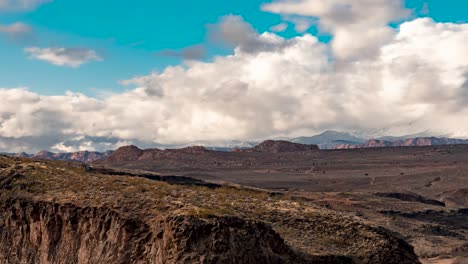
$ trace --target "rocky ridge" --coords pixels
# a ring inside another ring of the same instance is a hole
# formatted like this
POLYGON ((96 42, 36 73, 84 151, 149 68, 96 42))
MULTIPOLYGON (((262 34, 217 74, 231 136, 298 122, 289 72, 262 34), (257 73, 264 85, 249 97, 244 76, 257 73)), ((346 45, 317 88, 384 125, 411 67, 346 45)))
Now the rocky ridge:
MULTIPOLYGON (((174 160, 183 159, 187 159, 187 157, 195 157, 198 155, 211 155, 212 158, 221 157, 228 152, 210 150, 201 146, 195 146, 178 149, 167 149, 163 150, 159 149, 150 149, 142 150, 135 146, 126 146, 118 149, 109 156, 101 160, 97 160, 97 164, 110 164, 135 161, 155 160, 166 159, 174 160)), ((294 143, 286 141, 278 141, 268 140, 252 148, 244 149, 237 149, 233 152, 240 153, 271 153, 273 154, 280 153, 318 151, 319 149, 317 145, 309 145, 294 143)))

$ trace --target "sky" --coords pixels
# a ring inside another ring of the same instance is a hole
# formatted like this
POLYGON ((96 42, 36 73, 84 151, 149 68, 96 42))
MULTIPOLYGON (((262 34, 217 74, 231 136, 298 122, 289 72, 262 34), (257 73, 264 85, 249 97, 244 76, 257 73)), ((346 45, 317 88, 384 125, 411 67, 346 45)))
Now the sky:
POLYGON ((277 137, 308 136, 330 129, 351 132, 367 136, 400 135, 419 133, 468 138, 468 45, 468 2, 460 0, 227 0, 132 1, 0 0, 0 151, 17 152, 34 152, 44 149, 53 151, 106 150, 129 144, 145 145, 186 143, 196 141, 223 142, 231 140, 253 140, 277 137))

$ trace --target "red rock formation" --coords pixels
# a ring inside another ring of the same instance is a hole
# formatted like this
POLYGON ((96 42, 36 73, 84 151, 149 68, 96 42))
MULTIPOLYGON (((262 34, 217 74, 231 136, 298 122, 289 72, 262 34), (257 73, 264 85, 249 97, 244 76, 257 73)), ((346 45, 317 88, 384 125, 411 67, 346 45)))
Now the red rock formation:
POLYGON ((137 160, 143 155, 144 151, 135 146, 131 145, 132 146, 125 146, 118 149, 108 157, 104 159, 110 162, 118 162, 129 161, 133 161, 137 160))

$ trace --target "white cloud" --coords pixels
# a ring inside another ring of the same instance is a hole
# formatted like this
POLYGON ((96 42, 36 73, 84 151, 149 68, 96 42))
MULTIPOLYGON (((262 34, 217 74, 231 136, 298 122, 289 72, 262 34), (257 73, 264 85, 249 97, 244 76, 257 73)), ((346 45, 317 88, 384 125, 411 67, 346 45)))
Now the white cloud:
POLYGON ((271 31, 276 32, 283 32, 288 28, 288 24, 284 22, 281 23, 276 25, 275 25, 270 28, 271 31))
POLYGON ((43 4, 49 3, 53 1, 51 0, 0 0, 0 11, 27 11, 32 10, 43 4))
POLYGON ((122 82, 137 87, 122 93, 114 94, 98 99, 70 92, 62 96, 42 96, 24 89, 0 89, 0 149, 54 146, 58 149, 107 148, 123 143, 136 142, 143 144, 152 142, 169 143, 202 140, 218 140, 266 138, 282 135, 288 136, 307 135, 329 129, 368 132, 383 130, 392 135, 412 134, 424 131, 458 137, 468 137, 468 45, 468 24, 437 23, 429 19, 418 19, 404 23, 391 36, 387 43, 381 46, 377 55, 358 61, 343 61, 331 59, 332 49, 309 34, 289 39, 270 33, 259 34, 237 16, 221 20, 222 36, 236 47, 233 55, 216 57, 212 62, 193 61, 122 82))
POLYGON ((14 41, 23 41, 31 38, 33 34, 33 32, 32 28, 28 25, 24 23, 20 22, 18 22, 8 25, 1 25, 0 23, 0 33, 4 34, 10 39, 14 41))
POLYGON ((100 56, 96 51, 85 48, 46 48, 30 47, 25 49, 25 52, 29 54, 29 58, 32 59, 42 60, 58 66, 64 66, 76 68, 80 66, 85 63, 92 61, 100 61, 104 60, 100 56))
POLYGON ((303 19, 309 17, 319 18, 318 24, 322 30, 334 34, 332 45, 334 56, 339 59, 351 60, 374 56, 377 54, 380 47, 392 39, 393 31, 387 24, 407 17, 410 13, 402 5, 403 0, 301 0, 293 1, 277 0, 272 3, 265 4, 261 7, 265 11, 276 13, 286 16, 298 16, 303 18, 297 20, 299 29, 304 28, 303 19))

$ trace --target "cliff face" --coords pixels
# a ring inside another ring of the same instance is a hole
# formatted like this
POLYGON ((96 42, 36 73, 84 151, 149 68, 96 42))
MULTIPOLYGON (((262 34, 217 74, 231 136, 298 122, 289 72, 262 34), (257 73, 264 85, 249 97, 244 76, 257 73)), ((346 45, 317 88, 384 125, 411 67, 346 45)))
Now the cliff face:
POLYGON ((267 225, 261 222, 244 220, 234 217, 214 217, 203 219, 187 216, 170 217, 150 225, 140 220, 123 218, 116 212, 102 208, 80 208, 70 204, 61 205, 45 202, 35 202, 23 199, 9 199, 0 202, 0 259, 1 263, 97 263, 244 263, 248 264, 261 263, 352 263, 351 259, 344 257, 311 257, 295 252, 285 244, 282 238, 267 225))

